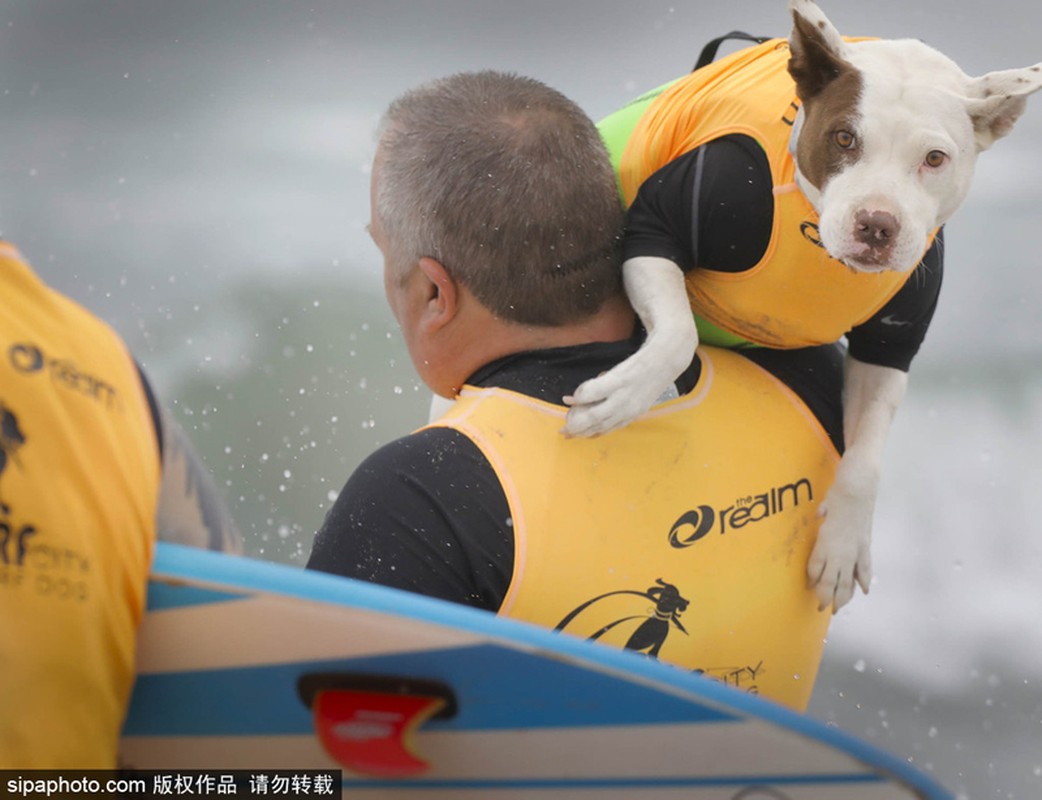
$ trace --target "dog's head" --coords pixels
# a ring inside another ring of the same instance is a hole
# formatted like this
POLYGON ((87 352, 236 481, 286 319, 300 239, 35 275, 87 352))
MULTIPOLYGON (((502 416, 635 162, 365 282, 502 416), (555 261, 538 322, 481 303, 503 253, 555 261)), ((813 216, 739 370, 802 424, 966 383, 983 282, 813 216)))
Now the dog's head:
POLYGON ((967 195, 978 153, 1010 131, 1026 105, 1026 97, 1042 87, 1042 64, 970 78, 948 57, 916 40, 845 42, 812 0, 789 0, 795 24, 790 39, 789 73, 793 76, 802 107, 792 141, 798 184, 819 213, 821 241, 831 256, 860 271, 911 270, 921 258, 931 231, 948 220, 967 195))

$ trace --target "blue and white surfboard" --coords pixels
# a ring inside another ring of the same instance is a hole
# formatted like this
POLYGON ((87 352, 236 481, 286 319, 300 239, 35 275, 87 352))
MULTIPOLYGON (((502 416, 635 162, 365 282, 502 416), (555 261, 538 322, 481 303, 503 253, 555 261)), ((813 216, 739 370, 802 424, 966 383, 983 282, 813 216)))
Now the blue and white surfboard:
POLYGON ((905 762, 818 722, 716 682, 639 655, 498 618, 493 615, 369 584, 161 543, 157 551, 141 635, 139 673, 122 739, 122 762, 138 769, 342 769, 345 798, 683 798, 687 800, 874 800, 901 798, 951 799, 951 795, 905 762), (397 746, 415 758, 413 770, 381 772, 351 758, 384 735, 398 737, 397 746), (410 720, 411 711, 357 705, 372 688, 396 701, 413 693, 435 698, 431 707, 410 720), (333 701, 346 686, 349 708, 327 723, 323 739, 315 731, 323 724, 317 696, 333 701))

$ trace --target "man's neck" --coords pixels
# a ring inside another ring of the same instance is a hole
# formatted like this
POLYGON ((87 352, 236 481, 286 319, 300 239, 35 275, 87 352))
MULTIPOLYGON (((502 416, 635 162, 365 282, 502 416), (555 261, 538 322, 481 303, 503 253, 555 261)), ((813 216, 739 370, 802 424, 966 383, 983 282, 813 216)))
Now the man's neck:
POLYGON ((634 329, 636 317, 626 298, 621 295, 608 301, 598 312, 580 321, 559 326, 534 326, 503 320, 494 316, 480 304, 472 305, 454 332, 455 338, 444 343, 452 367, 440 373, 440 377, 449 379, 442 385, 431 384, 436 391, 449 397, 449 380, 453 391, 458 391, 463 381, 483 366, 515 353, 597 343, 622 341, 630 338, 634 329))
POLYGON ((535 326, 507 323, 508 327, 516 329, 510 338, 516 339, 518 345, 515 351, 545 349, 601 342, 610 342, 628 339, 632 334, 636 320, 633 310, 622 296, 609 300, 597 313, 581 321, 562 326, 535 326))

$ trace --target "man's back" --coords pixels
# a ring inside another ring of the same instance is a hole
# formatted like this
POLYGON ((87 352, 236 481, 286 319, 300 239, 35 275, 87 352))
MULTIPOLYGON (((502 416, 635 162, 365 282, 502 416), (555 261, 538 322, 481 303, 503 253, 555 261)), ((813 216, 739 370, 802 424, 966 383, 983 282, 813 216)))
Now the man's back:
POLYGON ((588 440, 567 440, 559 434, 567 408, 555 400, 561 390, 627 356, 636 341, 528 352, 491 364, 472 378, 454 409, 432 426, 387 445, 364 462, 348 482, 317 536, 308 566, 467 604, 642 652, 731 681, 801 708, 809 698, 828 622, 804 584, 802 565, 816 532, 818 505, 832 479, 839 448, 840 352, 832 347, 800 352, 756 351, 764 366, 731 352, 707 350, 678 381, 679 397, 657 407, 646 421, 610 435, 588 440))
POLYGON ((659 405, 627 429, 597 439, 565 439, 559 435, 566 408, 500 389, 464 390, 455 408, 436 424, 463 431, 488 459, 507 495, 515 553, 513 574, 499 614, 636 650, 739 685, 801 708, 808 702, 829 621, 804 585, 801 568, 813 545, 820 502, 832 480, 838 456, 823 429, 795 396, 788 397, 769 373, 737 354, 707 348, 701 352, 700 379, 690 392, 659 405))

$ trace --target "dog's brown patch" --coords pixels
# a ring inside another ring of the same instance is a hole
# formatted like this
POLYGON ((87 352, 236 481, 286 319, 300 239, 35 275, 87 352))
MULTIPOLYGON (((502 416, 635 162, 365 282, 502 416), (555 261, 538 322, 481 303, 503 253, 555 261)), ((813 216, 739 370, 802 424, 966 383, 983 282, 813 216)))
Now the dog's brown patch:
POLYGON ((796 159, 802 173, 818 190, 824 186, 829 177, 860 157, 858 106, 863 88, 863 80, 860 72, 831 48, 819 29, 796 13, 788 69, 796 83, 797 93, 803 103, 804 120, 797 148, 796 159), (835 138, 836 131, 845 130, 855 135, 854 147, 841 148, 835 138))
POLYGON ((824 187, 830 177, 861 157, 861 145, 859 134, 860 121, 857 109, 862 87, 862 80, 859 72, 852 68, 843 72, 823 91, 813 98, 804 102, 804 120, 797 145, 796 160, 801 172, 809 182, 820 190, 824 187), (837 131, 849 131, 855 138, 853 146, 846 148, 840 146, 835 139, 837 131))

